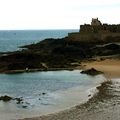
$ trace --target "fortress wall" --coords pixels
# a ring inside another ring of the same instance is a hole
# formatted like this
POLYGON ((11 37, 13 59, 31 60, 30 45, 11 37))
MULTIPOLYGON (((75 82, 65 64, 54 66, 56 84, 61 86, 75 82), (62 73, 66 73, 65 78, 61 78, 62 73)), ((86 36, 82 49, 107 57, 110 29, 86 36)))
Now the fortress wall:
POLYGON ((103 31, 104 30, 104 26, 100 25, 97 26, 93 25, 81 25, 80 28, 80 32, 83 33, 98 33, 99 31, 103 31))
POLYGON ((87 32, 92 33, 92 27, 89 25, 81 25, 80 28, 80 32, 83 33, 89 33, 87 32))
POLYGON ((101 39, 99 38, 101 37, 100 34, 87 33, 89 34, 84 33, 80 34, 82 33, 69 33, 68 36, 68 40, 75 41, 88 42, 95 42, 101 39))
POLYGON ((87 42, 96 42, 105 41, 103 42, 111 40, 120 41, 120 25, 110 25, 106 24, 96 25, 84 24, 86 25, 80 25, 80 31, 75 33, 69 33, 67 39, 68 40, 76 41, 87 42))
POLYGON ((84 33, 79 33, 81 32, 73 33, 69 33, 68 36, 68 40, 75 41, 88 42, 92 42, 105 41, 115 38, 116 40, 116 37, 118 41, 118 38, 120 42, 120 33, 116 33, 112 32, 113 33, 107 32, 103 32, 105 31, 98 33, 86 33, 88 34, 84 33))
POLYGON ((111 32, 120 32, 120 25, 102 25, 107 29, 105 30, 109 30, 111 32))
POLYGON ((83 34, 82 35, 79 33, 69 33, 68 36, 68 40, 70 40, 75 41, 73 40, 78 41, 87 41, 89 38, 90 40, 89 35, 83 34))
POLYGON ((98 26, 92 25, 80 25, 80 32, 83 33, 88 33, 88 32, 92 33, 96 33, 101 31, 112 32, 120 32, 120 25, 110 25, 105 24, 101 25, 96 25, 98 26))
POLYGON ((108 40, 110 39, 108 38, 120 38, 120 33, 116 33, 112 32, 113 33, 107 33, 101 34, 101 40, 105 41, 108 40))

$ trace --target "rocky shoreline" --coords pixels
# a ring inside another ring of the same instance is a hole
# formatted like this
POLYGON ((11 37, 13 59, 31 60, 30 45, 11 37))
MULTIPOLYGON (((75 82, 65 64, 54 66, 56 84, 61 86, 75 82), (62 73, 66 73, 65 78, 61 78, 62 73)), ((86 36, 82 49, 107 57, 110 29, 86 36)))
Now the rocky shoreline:
POLYGON ((70 70, 75 70, 77 68, 50 68, 46 69, 29 69, 25 70, 27 69, 19 70, 11 70, 0 72, 3 74, 16 74, 23 73, 28 72, 26 73, 33 72, 46 71, 54 71, 67 70, 72 71, 70 70))
POLYGON ((4 53, 0 53, 0 73, 15 73, 28 72, 52 70, 61 70, 65 69, 66 70, 70 70, 75 68, 81 64, 81 62, 85 61, 94 60, 98 57, 100 59, 111 56, 117 56, 117 58, 120 58, 120 44, 118 43, 111 42, 109 43, 89 43, 74 41, 69 41, 65 38, 59 39, 54 39, 50 38, 52 39, 47 39, 35 44, 28 45, 21 47, 23 48, 27 48, 20 51, 10 52, 4 53))
MULTIPOLYGON (((31 118, 19 119, 20 120, 82 120, 114 120, 119 120, 120 118, 119 112, 120 108, 120 102, 116 100, 118 100, 120 96, 115 89, 109 89, 115 87, 113 82, 111 81, 106 81, 103 83, 98 87, 97 88, 99 91, 95 96, 88 100, 89 101, 81 105, 78 105, 69 109, 56 113, 47 115, 45 115, 38 117, 31 118), (116 95, 114 95, 114 92, 118 94, 116 95)), ((119 82, 118 85, 120 85, 119 82)))
MULTIPOLYGON (((60 112, 56 113, 33 118, 26 118, 23 120, 82 120, 120 120, 120 113, 119 115, 120 108, 120 96, 119 94, 120 90, 116 88, 116 83, 119 89, 120 87, 120 83, 118 78, 115 83, 113 80, 108 80, 112 78, 113 74, 119 78, 120 78, 120 50, 120 25, 111 25, 103 24, 97 19, 92 19, 91 25, 81 25, 80 31, 76 33, 72 33, 68 34, 68 36, 64 38, 58 39, 49 38, 35 44, 28 45, 20 47, 24 49, 19 50, 21 51, 7 52, 3 52, 5 53, 0 52, 0 73, 13 74, 28 72, 63 70, 83 69, 82 74, 95 75, 105 73, 105 77, 109 79, 97 87, 98 93, 89 99, 85 104, 81 104, 67 110, 64 110, 60 112), (115 59, 110 62, 106 60, 108 58, 117 58, 117 63, 115 59), (96 62, 98 63, 88 63, 92 61, 96 62)), ((14 101, 18 104, 23 104, 25 100, 21 97, 15 98, 5 95, 0 97, 0 101, 5 102, 14 101)), ((44 92, 41 94, 45 95, 46 93, 44 92)), ((92 95, 87 95, 88 98, 92 95)), ((24 109, 27 107, 23 105, 24 109)), ((73 93, 72 96, 74 99, 73 93)))

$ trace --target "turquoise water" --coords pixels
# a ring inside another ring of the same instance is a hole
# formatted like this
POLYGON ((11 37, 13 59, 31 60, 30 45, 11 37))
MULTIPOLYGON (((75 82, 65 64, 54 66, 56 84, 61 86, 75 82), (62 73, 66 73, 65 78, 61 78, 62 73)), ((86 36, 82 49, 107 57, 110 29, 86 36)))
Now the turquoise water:
POLYGON ((42 98, 45 96, 41 93, 49 94, 53 93, 57 91, 62 91, 70 88, 77 87, 79 86, 83 91, 87 88, 91 88, 100 82, 98 81, 101 80, 101 77, 93 77, 81 74, 79 70, 75 70, 73 71, 56 71, 38 72, 31 73, 15 74, 0 74, 0 95, 8 95, 14 97, 23 97, 23 99, 31 98, 35 99, 42 98))
POLYGON ((62 38, 66 36, 67 36, 68 33, 73 32, 80 31, 78 30, 16 30, 2 31, 1 29, 0 34, 0 52, 5 51, 3 52, 7 51, 11 51, 18 50, 18 47, 21 46, 29 44, 38 42, 39 41, 44 40, 46 38, 62 38))
POLYGON ((92 77, 85 75, 80 74, 80 72, 79 70, 76 70, 72 71, 56 71, 38 72, 29 73, 15 74, 0 74, 0 94, 6 94, 17 97, 20 96, 28 96, 32 94, 32 95, 36 94, 40 94, 42 92, 53 92, 59 90, 67 89, 72 87, 79 86, 85 87, 88 86, 92 86, 96 83, 95 82, 96 77, 92 77))
POLYGON ((17 98, 22 97, 23 101, 22 103, 18 104, 15 100, 5 103, 1 101, 0 102, 0 119, 5 120, 10 120, 18 118, 30 117, 37 116, 44 114, 50 113, 53 111, 55 112, 60 109, 65 109, 66 107, 70 107, 76 103, 80 103, 80 99, 76 97, 85 98, 82 96, 86 93, 85 92, 95 87, 101 83, 104 79, 105 78, 101 75, 94 77, 93 77, 86 75, 80 74, 80 70, 68 71, 65 70, 61 71, 57 71, 37 72, 30 73, 14 74, 0 74, 0 96, 7 95, 12 96, 10 97, 17 98), (71 89, 73 89, 72 91, 67 91, 71 89), (77 97, 73 95, 78 94, 77 97), (77 88, 75 90, 72 88, 77 88), (79 91, 77 90, 79 87, 79 91))

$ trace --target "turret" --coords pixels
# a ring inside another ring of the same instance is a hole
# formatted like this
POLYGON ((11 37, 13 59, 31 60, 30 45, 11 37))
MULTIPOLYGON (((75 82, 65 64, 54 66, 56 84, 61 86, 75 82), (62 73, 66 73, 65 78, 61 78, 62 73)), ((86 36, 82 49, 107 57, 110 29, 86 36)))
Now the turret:
POLYGON ((95 26, 102 25, 102 23, 97 19, 99 18, 92 18, 91 26, 92 25, 97 25, 95 26))

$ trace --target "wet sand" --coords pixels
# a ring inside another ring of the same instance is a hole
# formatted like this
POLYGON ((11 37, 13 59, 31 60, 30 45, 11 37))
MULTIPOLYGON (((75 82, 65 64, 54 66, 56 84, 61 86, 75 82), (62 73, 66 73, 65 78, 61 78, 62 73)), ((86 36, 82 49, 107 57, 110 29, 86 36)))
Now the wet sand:
POLYGON ((120 78, 120 59, 105 59, 107 60, 103 60, 91 61, 92 62, 88 61, 89 62, 83 62, 82 65, 83 67, 84 65, 83 69, 87 69, 94 68, 100 71, 104 72, 107 78, 120 78))
POLYGON ((86 69, 91 68, 91 67, 104 72, 106 77, 108 77, 108 80, 110 81, 107 81, 101 84, 102 85, 96 88, 99 90, 99 93, 97 94, 86 103, 81 105, 77 105, 77 106, 70 109, 66 110, 56 113, 42 116, 34 118, 27 118, 23 120, 120 120, 120 82, 120 60, 116 59, 110 59, 112 60, 106 59, 108 60, 90 62, 86 62, 82 63, 84 69, 86 69))
POLYGON ((45 116, 38 117, 34 118, 27 118, 23 120, 120 120, 120 112, 119 114, 120 106, 118 109, 118 106, 113 106, 115 107, 108 108, 110 109, 106 111, 94 112, 89 112, 91 111, 87 112, 84 112, 81 110, 77 108, 75 108, 71 110, 65 111, 58 113, 45 116))

